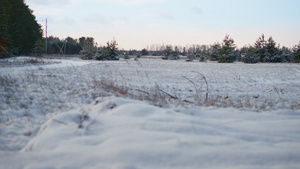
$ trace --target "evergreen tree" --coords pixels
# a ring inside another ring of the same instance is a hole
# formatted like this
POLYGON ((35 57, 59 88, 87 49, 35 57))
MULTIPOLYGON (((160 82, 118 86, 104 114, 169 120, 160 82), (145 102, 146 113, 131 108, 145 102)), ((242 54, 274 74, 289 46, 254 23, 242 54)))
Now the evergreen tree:
POLYGON ((164 51, 164 56, 161 58, 164 60, 170 59, 168 58, 172 55, 173 49, 172 51, 172 47, 173 46, 167 45, 165 50, 164 51))
POLYGON ((117 47, 118 45, 116 41, 114 40, 110 41, 112 42, 107 42, 107 46, 103 46, 98 52, 96 58, 98 60, 119 60, 118 53, 118 47, 117 47))
POLYGON ((291 62, 292 60, 292 53, 290 49, 286 47, 283 46, 281 49, 278 49, 278 55, 280 56, 281 60, 281 62, 291 62))
POLYGON ((235 51, 235 47, 236 47, 234 43, 234 40, 228 35, 226 35, 223 41, 222 46, 221 52, 219 57, 220 57, 218 61, 220 63, 231 63, 235 61, 236 61, 237 56, 237 52, 235 51))
POLYGON ((261 37, 259 37, 259 38, 255 43, 255 47, 256 53, 260 58, 260 62, 261 62, 265 61, 266 47, 266 42, 264 38, 264 34, 263 33, 261 37))
POLYGON ((33 11, 29 9, 29 7, 25 4, 23 0, 1 0, 0 9, 0 39, 0 46, 1 50, 0 54, 2 55, 6 53, 11 53, 17 55, 25 55, 30 54, 33 50, 38 39, 42 39, 42 33, 41 26, 37 22, 34 15, 33 16, 33 11))
POLYGON ((249 47, 245 47, 242 49, 243 53, 241 55, 241 61, 245 63, 258 63, 260 59, 260 57, 257 53, 255 48, 251 46, 249 47))
POLYGON ((218 61, 219 59, 219 57, 221 53, 222 48, 220 44, 218 43, 216 43, 211 47, 210 52, 210 60, 213 61, 218 61))
POLYGON ((263 62, 282 62, 281 56, 280 56, 278 48, 276 47, 276 43, 271 36, 267 41, 265 47, 266 49, 265 50, 264 59, 263 57, 263 62))
POLYGON ((148 51, 145 49, 144 49, 141 51, 141 55, 148 55, 148 51))
POLYGON ((45 51, 44 44, 42 40, 40 38, 35 44, 34 50, 34 54, 37 56, 42 56, 42 55, 45 51))
POLYGON ((300 42, 299 44, 294 46, 292 50, 293 54, 292 52, 292 61, 298 63, 300 63, 300 42))
POLYGON ((96 51, 96 47, 94 45, 94 38, 89 37, 87 38, 80 38, 80 42, 82 45, 82 51, 81 49, 80 53, 82 56, 83 54, 82 59, 92 60, 90 59, 95 59, 96 51))
POLYGON ((162 57, 163 60, 168 60, 166 59, 174 60, 178 60, 179 58, 179 53, 178 46, 176 49, 176 46, 174 52, 171 45, 167 45, 164 51, 164 55, 162 57))
POLYGON ((67 37, 65 41, 66 41, 66 54, 72 55, 73 54, 79 54, 79 53, 82 49, 82 48, 78 42, 79 41, 70 37, 67 37))

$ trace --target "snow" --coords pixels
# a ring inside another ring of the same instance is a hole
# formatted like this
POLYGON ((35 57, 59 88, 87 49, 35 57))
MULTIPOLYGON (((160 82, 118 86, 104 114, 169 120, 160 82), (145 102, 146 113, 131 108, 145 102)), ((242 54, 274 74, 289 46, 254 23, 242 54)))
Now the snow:
POLYGON ((159 59, 142 58, 137 62, 132 60, 108 61, 101 62, 95 61, 83 61, 76 59, 68 59, 46 60, 47 64, 13 66, 4 66, 0 68, 1 87, 0 108, 0 168, 105 168, 126 169, 149 168, 293 168, 298 168, 300 164, 300 112, 299 105, 300 69, 299 64, 258 64, 252 65, 239 63, 229 64, 222 64, 211 62, 206 63, 177 61, 163 61, 159 59), (141 96, 142 101, 134 100, 144 93, 136 89, 148 92, 158 92, 157 88, 178 98, 173 99, 161 92, 158 101, 141 96), (204 103, 203 98, 207 92, 209 96, 210 106, 204 103), (114 86, 108 90, 104 81, 114 86), (205 77, 208 83, 208 90, 205 82, 200 73, 205 77), (123 96, 121 89, 126 89, 127 93, 123 96), (210 103, 213 98, 216 104, 210 103), (188 100, 194 103, 182 101, 188 100))

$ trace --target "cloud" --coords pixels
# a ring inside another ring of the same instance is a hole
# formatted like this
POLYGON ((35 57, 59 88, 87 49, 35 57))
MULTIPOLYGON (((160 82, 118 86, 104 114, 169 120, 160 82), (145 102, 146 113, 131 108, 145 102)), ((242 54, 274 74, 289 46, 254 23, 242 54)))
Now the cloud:
POLYGON ((203 13, 202 9, 198 7, 194 7, 192 8, 191 9, 191 10, 193 13, 198 15, 202 15, 203 13))

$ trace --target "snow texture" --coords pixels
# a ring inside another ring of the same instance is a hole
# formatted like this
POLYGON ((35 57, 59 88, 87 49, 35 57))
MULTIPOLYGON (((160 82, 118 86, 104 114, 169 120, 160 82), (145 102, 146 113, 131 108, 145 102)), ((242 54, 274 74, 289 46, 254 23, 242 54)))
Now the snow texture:
POLYGON ((117 62, 109 62, 83 61, 74 59, 68 60, 50 60, 38 65, 4 66, 0 68, 1 77, 0 130, 0 168, 28 168, 32 169, 49 168, 102 168, 106 169, 173 168, 223 168, 284 168, 297 169, 300 164, 300 132, 299 87, 300 67, 296 64, 261 64, 251 65, 239 63, 227 64, 209 63, 187 63, 181 60, 177 61, 163 61, 155 59, 139 59, 139 62, 121 60, 117 62), (191 104, 183 104, 171 99, 160 107, 154 106, 152 102, 115 97, 119 94, 115 91, 104 91, 97 88, 98 82, 104 79, 122 87, 147 91, 157 84, 161 89, 181 99, 189 99, 194 101, 196 88, 186 78, 204 85, 198 88, 199 95, 207 93, 205 83, 194 71, 203 74, 209 83, 209 97, 224 97, 218 105, 203 107, 191 104), (225 99, 231 99, 230 103, 235 105, 248 99, 252 106, 232 107, 225 99))

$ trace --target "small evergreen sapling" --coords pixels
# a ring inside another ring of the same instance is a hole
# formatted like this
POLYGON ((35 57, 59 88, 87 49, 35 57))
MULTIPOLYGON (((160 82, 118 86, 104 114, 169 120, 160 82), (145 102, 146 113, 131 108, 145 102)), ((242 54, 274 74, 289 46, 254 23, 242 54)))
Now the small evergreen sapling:
POLYGON ((45 51, 44 44, 43 44, 41 39, 40 39, 36 41, 34 49, 34 54, 37 56, 42 56, 42 55, 44 52, 45 51))
POLYGON ((168 60, 166 59, 174 60, 178 60, 179 58, 179 52, 177 47, 175 50, 174 52, 172 48, 172 46, 168 45, 167 45, 165 50, 164 51, 164 55, 162 57, 163 60, 168 60))
POLYGON ((218 61, 219 59, 219 58, 221 51, 222 48, 220 44, 219 43, 216 43, 211 47, 210 52, 210 56, 209 56, 211 61, 218 61))
POLYGON ((219 58, 218 62, 221 63, 231 63, 235 61, 236 61, 237 56, 237 52, 235 50, 235 46, 234 41, 233 39, 228 36, 230 35, 226 35, 223 41, 222 46, 221 52, 219 58))
POLYGON ((82 56, 83 54, 82 59, 88 60, 92 60, 95 59, 95 55, 97 51, 96 45, 95 47, 94 44, 94 39, 92 38, 88 38, 90 39, 83 40, 85 41, 81 43, 83 43, 82 46, 82 51, 81 49, 80 53, 82 56))
POLYGON ((99 51, 97 53, 96 60, 119 60, 118 54, 117 49, 118 51, 117 45, 118 45, 115 40, 110 41, 112 42, 107 42, 107 46, 105 46, 101 47, 99 51))

